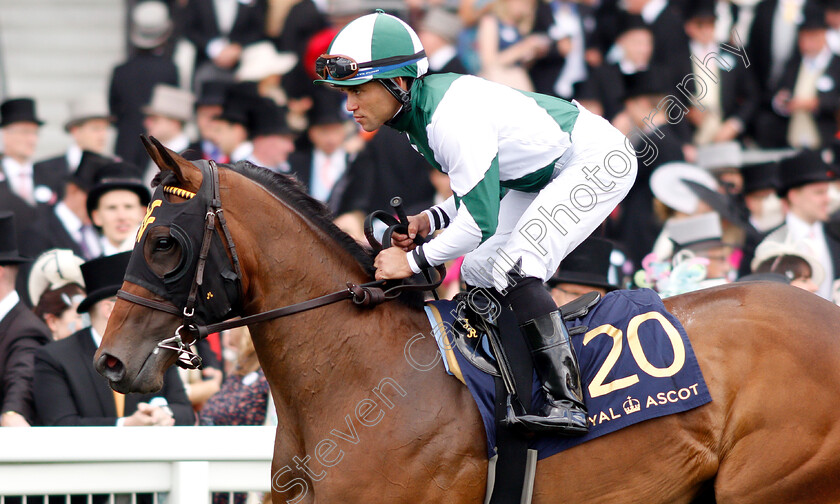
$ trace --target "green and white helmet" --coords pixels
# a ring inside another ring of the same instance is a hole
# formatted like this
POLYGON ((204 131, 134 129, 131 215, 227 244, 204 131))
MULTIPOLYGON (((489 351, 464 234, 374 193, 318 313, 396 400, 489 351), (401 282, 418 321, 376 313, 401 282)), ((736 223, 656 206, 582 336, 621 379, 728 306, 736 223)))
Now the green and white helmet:
POLYGON ((396 77, 418 78, 428 71, 428 61, 418 36, 410 26, 398 18, 379 10, 375 13, 361 17, 346 25, 334 38, 326 54, 316 62, 316 72, 321 78, 314 82, 341 86, 354 86, 376 79, 392 79, 396 77))

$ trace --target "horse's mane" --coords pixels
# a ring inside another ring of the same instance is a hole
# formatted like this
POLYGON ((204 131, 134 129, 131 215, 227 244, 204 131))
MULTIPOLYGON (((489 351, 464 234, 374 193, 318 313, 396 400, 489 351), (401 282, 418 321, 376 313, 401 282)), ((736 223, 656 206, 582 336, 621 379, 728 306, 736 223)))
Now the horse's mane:
POLYGON ((232 164, 220 166, 226 167, 242 175, 260 185, 311 221, 316 226, 332 239, 355 259, 363 269, 369 278, 373 278, 375 271, 373 264, 373 250, 363 247, 349 235, 336 226, 332 221, 333 217, 326 205, 309 195, 302 184, 296 177, 272 171, 255 165, 247 161, 239 161, 232 164))

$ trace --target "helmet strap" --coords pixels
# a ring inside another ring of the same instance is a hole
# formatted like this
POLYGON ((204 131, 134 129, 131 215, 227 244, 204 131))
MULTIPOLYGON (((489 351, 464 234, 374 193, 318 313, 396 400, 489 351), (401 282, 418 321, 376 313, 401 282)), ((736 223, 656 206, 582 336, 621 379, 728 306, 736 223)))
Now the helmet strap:
POLYGON ((411 108, 410 102, 411 98, 410 88, 413 82, 408 83, 409 90, 405 90, 398 84, 394 78, 389 79, 377 79, 390 94, 400 103, 401 107, 394 116, 388 121, 385 124, 390 126, 396 122, 405 112, 411 108))

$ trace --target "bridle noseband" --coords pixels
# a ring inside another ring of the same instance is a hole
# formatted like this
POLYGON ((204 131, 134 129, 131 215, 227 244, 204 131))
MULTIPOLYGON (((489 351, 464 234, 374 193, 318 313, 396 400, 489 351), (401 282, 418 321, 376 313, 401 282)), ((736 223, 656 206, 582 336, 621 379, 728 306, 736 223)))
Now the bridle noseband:
MULTIPOLYGON (((235 272, 239 299, 242 299, 242 276, 239 258, 221 206, 219 176, 219 169, 212 159, 209 163, 209 177, 205 177, 211 186, 212 197, 207 201, 201 246, 197 259, 195 274, 184 306, 181 310, 171 300, 159 301, 142 297, 120 289, 117 293, 117 297, 126 301, 182 318, 182 324, 175 330, 174 335, 159 342, 152 353, 157 354, 163 349, 175 351, 178 355, 177 366, 187 369, 202 369, 201 357, 192 350, 191 346, 212 333, 291 315, 348 299, 360 306, 373 306, 397 297, 404 291, 432 290, 440 286, 446 270, 441 266, 437 268, 439 280, 433 283, 410 285, 400 283, 386 288, 387 281, 378 281, 361 284, 347 282, 346 288, 323 296, 287 306, 232 320, 239 313, 233 313, 220 322, 205 325, 196 323, 195 315, 199 289, 204 283, 208 257, 217 222, 224 236, 225 248, 235 272), (185 341, 187 333, 191 340, 185 341)), ((164 186, 163 191, 188 199, 196 195, 183 189, 164 186)), ((143 250, 135 249, 135 254, 143 250)))

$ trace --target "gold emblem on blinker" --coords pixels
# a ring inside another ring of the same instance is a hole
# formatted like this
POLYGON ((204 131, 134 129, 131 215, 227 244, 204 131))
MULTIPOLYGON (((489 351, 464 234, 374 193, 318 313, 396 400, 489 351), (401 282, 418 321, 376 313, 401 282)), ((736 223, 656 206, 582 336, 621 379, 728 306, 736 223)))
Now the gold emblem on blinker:
POLYGON ((142 236, 149 224, 153 223, 157 219, 151 215, 157 207, 158 208, 162 204, 162 200, 159 199, 152 202, 149 206, 146 213, 141 225, 137 233, 136 242, 139 243, 142 236))

